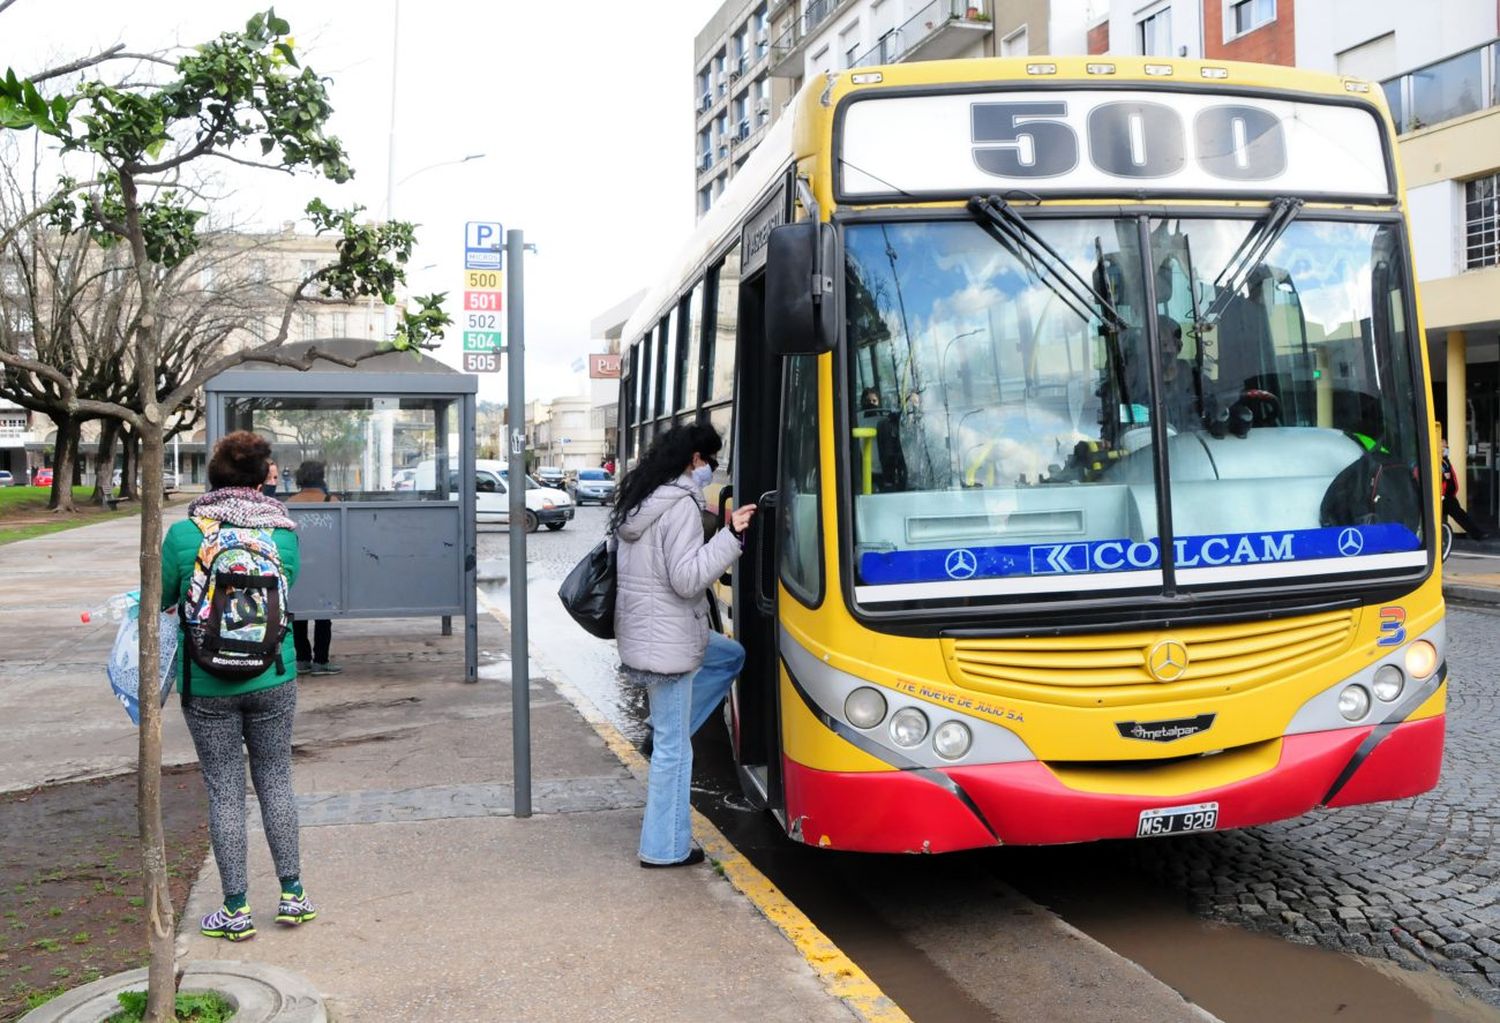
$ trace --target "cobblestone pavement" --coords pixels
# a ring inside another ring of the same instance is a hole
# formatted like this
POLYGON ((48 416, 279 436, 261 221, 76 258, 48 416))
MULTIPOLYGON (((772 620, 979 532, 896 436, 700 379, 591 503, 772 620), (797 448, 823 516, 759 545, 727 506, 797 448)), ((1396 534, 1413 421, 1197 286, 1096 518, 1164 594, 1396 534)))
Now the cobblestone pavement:
POLYGON ((1452 975, 1492 1005, 1500 1006, 1500 852, 1495 841, 1500 815, 1495 736, 1500 727, 1495 666, 1500 660, 1500 616, 1489 612, 1451 609, 1448 621, 1450 684, 1444 769, 1437 789, 1414 799, 1315 813, 1292 821, 1240 831, 1121 846, 1135 869, 1187 894, 1199 914, 1283 935, 1292 941, 1382 957, 1414 969, 1424 962, 1452 975))
MULTIPOLYGON (((1416 799, 1322 812, 1260 828, 1147 842, 1110 843, 1073 849, 1078 869, 1118 871, 1122 865, 1184 895, 1199 915, 1279 934, 1294 942, 1389 959, 1415 969, 1426 963, 1451 975, 1492 1005, 1500 1006, 1500 794, 1495 737, 1500 731, 1500 613, 1451 609, 1448 623, 1450 686, 1445 763, 1438 788, 1416 799)), ((529 535, 528 558, 533 579, 560 579, 602 534, 607 509, 588 507, 564 531, 529 535)), ((505 557, 507 534, 502 531, 480 534, 480 557, 505 557)))

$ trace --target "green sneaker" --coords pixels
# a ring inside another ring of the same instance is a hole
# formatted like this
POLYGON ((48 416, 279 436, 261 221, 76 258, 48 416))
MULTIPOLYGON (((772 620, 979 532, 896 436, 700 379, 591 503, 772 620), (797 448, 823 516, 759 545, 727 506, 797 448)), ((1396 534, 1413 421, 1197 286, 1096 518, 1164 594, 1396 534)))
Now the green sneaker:
POLYGON ((298 895, 282 892, 277 913, 275 919, 277 923, 289 926, 296 926, 316 918, 317 910, 306 894, 298 895))
POLYGON ((237 942, 253 938, 256 933, 248 905, 232 913, 222 906, 201 919, 201 931, 203 935, 237 942))

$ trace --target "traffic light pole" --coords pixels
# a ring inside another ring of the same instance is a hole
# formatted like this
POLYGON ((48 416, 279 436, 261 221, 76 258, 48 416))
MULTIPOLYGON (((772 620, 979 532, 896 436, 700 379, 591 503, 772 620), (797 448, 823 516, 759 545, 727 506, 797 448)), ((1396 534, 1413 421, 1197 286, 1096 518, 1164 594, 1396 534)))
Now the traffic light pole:
POLYGON ((509 558, 510 566, 513 751, 514 763, 513 796, 515 817, 524 818, 531 816, 530 724, 526 538, 526 432, 525 425, 523 263, 525 247, 522 230, 506 231, 506 278, 509 442, 507 480, 509 504, 509 558))

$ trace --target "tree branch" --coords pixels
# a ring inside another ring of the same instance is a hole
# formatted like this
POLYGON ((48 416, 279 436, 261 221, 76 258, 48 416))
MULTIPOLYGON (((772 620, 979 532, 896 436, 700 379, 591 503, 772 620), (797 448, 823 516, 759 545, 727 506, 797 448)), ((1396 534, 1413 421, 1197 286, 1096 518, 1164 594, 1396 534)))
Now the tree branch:
POLYGON ((234 156, 219 150, 205 152, 205 155, 222 159, 256 169, 281 172, 291 176, 295 176, 295 169, 283 165, 259 162, 234 156))

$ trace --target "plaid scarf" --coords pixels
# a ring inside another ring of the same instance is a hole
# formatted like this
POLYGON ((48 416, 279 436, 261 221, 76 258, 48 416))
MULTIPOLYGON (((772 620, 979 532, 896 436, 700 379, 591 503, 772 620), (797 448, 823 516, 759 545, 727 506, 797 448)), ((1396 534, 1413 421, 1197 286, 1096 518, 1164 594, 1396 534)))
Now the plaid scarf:
POLYGON ((248 528, 279 528, 293 530, 296 526, 283 503, 262 493, 257 487, 227 487, 211 491, 192 501, 188 509, 189 517, 214 519, 227 525, 248 528))

